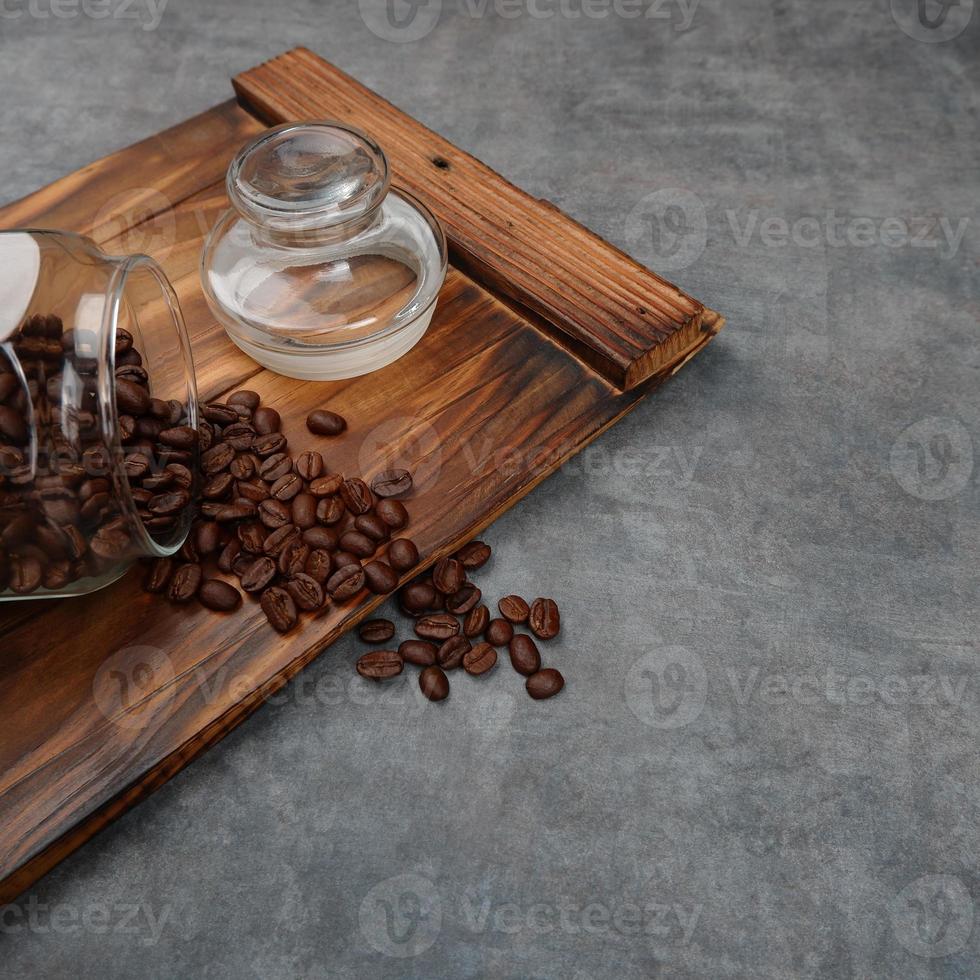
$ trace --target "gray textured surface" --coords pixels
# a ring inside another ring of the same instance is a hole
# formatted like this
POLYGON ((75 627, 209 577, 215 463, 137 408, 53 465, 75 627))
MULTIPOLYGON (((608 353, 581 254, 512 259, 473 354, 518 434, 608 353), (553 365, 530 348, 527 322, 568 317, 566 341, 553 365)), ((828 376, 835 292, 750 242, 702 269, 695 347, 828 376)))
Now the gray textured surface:
POLYGON ((486 683, 463 678, 444 707, 422 707, 407 684, 381 696, 353 676, 354 642, 341 642, 283 696, 37 885, 1 919, 0 975, 30 977, 695 977, 975 977, 980 975, 980 793, 978 786, 978 413, 980 11, 957 39, 938 44, 925 28, 904 32, 886 0, 644 2, 674 20, 484 14, 449 0, 437 27, 415 43, 391 43, 370 32, 356 4, 170 1, 154 32, 123 18, 0 16, 2 199, 9 200, 228 96, 230 75, 299 42, 310 46, 536 194, 547 197, 728 315, 729 329, 677 379, 487 532, 497 556, 482 578, 487 595, 552 593, 562 602, 567 630, 547 653, 569 680, 556 702, 532 704, 508 667, 486 683), (896 242, 897 220, 924 227, 935 248, 896 242), (784 243, 766 218, 805 222, 784 243), (954 248, 938 220, 967 230, 954 248))

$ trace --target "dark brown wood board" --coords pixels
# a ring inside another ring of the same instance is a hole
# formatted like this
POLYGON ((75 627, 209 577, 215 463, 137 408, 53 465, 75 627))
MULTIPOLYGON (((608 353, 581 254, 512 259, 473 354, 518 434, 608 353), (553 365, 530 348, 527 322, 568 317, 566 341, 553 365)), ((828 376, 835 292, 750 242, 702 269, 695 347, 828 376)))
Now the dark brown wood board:
MULTIPOLYGON (((543 202, 536 201, 311 53, 298 49, 234 80, 241 104, 229 102, 83 169, 0 211, 1 227, 55 227, 88 234, 108 252, 147 251, 162 263, 180 298, 193 347, 201 396, 212 401, 246 382, 281 413, 292 452, 325 446, 302 425, 309 410, 326 405, 349 418, 349 432, 327 448, 332 469, 369 476, 399 458, 417 474, 409 532, 422 551, 424 567, 474 536, 677 370, 719 330, 724 320, 543 202), (233 346, 207 310, 199 284, 198 261, 204 234, 226 205, 223 174, 233 154, 268 122, 328 115, 356 123, 376 135, 391 157, 396 182, 424 198, 448 230, 452 262, 431 327, 417 347, 397 363, 369 377, 326 384, 288 380, 259 367, 233 346)), ((6 603, 0 606, 0 903, 9 901, 97 831, 159 786, 233 727, 383 600, 366 594, 324 612, 284 638, 273 632, 255 602, 228 618, 197 608, 177 608, 142 592, 136 570, 100 593, 72 600, 6 603), (143 679, 136 695, 119 689, 119 676, 143 679)))

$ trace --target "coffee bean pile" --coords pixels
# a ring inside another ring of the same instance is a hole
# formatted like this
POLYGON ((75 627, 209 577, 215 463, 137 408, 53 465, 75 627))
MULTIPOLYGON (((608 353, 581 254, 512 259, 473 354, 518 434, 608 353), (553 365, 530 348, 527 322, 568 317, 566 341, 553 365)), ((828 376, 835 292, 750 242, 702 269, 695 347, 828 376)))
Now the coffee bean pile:
MULTIPOLYGON (((512 667, 527 678, 525 685, 529 695, 538 701, 559 694, 565 682, 559 670, 542 667, 537 643, 526 633, 516 633, 515 627, 525 626, 540 640, 553 639, 560 631, 560 612, 554 599, 536 598, 530 605, 518 595, 505 596, 498 604, 499 617, 492 617, 479 588, 469 580, 468 573, 481 568, 491 557, 491 548, 482 541, 473 541, 402 588, 397 595, 402 613, 413 619, 414 638, 404 640, 396 649, 373 650, 360 656, 355 669, 364 677, 379 681, 399 675, 406 663, 422 668, 418 681, 423 694, 432 701, 442 701, 449 695, 449 681, 445 672, 460 668, 475 677, 489 672, 497 665, 497 648, 507 647, 512 667)), ((360 624, 359 639, 370 644, 389 643, 396 634, 395 624, 388 619, 373 619, 360 624)))
MULTIPOLYGON (((123 514, 113 486, 113 457, 99 422, 98 367, 93 336, 65 328, 60 317, 33 315, 25 321, 11 343, 27 383, 26 391, 9 360, 0 356, 0 588, 25 596, 40 588, 61 590, 80 578, 101 575, 133 552, 134 526, 123 514), (33 472, 30 458, 32 443, 37 456, 33 472)), ((184 404, 151 397, 144 363, 129 331, 119 328, 115 340, 115 394, 124 467, 139 516, 151 534, 173 533, 180 514, 189 503, 196 430, 186 424, 184 404)))
MULTIPOLYGON (((409 513, 398 497, 412 491, 412 475, 401 469, 378 473, 370 487, 361 479, 331 472, 321 452, 312 449, 291 456, 278 411, 261 404, 258 393, 241 389, 223 402, 204 405, 199 430, 202 485, 197 515, 186 543, 175 558, 157 559, 150 567, 143 587, 149 592, 163 593, 174 603, 197 601, 211 610, 228 613, 242 606, 242 592, 257 598, 271 626, 283 634, 295 628, 302 612, 317 613, 330 603, 347 601, 365 590, 379 595, 395 591, 401 575, 419 563, 419 553, 413 541, 398 534, 409 524, 409 513), (238 588, 216 574, 237 578, 238 588), (385 558, 376 556, 386 546, 385 558)), ((319 409, 308 416, 306 426, 315 435, 332 438, 346 431, 346 421, 336 413, 319 409)))

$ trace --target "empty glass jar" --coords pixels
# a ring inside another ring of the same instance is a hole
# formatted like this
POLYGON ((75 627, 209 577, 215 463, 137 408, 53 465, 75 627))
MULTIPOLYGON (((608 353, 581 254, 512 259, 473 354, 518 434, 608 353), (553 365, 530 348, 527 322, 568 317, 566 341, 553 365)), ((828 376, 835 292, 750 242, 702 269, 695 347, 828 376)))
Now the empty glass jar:
POLYGON ((0 233, 0 599, 78 595, 99 588, 119 577, 135 557, 163 557, 180 549, 192 519, 191 503, 198 466, 196 386, 191 354, 176 297, 162 270, 147 256, 107 257, 88 239, 69 233, 31 230, 0 233))
POLYGON ((233 207, 221 217, 209 237, 202 256, 202 285, 211 309, 237 345, 256 361, 280 374, 303 379, 324 380, 351 377, 379 369, 407 352, 422 336, 430 323, 447 267, 446 242, 438 222, 423 205, 404 191, 391 189, 389 167, 381 147, 365 133, 335 122, 291 123, 271 129, 246 146, 229 167, 226 190, 233 207))

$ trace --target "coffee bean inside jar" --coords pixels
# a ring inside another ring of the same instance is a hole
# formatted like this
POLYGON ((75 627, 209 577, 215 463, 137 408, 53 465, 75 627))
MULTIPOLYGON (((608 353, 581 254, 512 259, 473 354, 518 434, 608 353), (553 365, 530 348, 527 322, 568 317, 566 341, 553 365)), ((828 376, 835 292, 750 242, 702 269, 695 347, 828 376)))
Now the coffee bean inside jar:
POLYGON ((147 258, 109 259, 84 238, 55 232, 0 232, 5 257, 39 256, 39 274, 14 283, 10 266, 1 270, 6 296, 23 297, 27 312, 4 333, 0 327, 0 549, 0 598, 67 596, 90 592, 120 576, 136 556, 169 556, 181 546, 190 527, 199 455, 194 374, 177 302, 160 269, 147 258))

